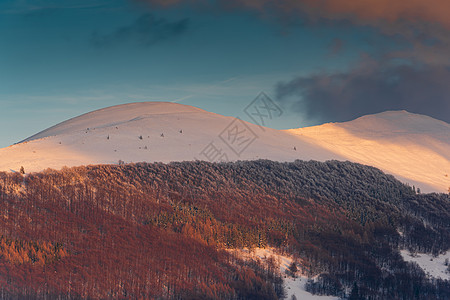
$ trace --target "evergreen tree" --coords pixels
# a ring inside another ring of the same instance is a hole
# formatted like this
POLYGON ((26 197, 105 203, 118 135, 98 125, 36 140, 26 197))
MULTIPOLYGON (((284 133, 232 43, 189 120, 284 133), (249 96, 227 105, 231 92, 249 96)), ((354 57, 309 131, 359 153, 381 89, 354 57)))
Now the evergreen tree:
POLYGON ((296 274, 298 270, 298 268, 294 260, 289 266, 288 269, 292 276, 295 277, 296 274))
POLYGON ((360 296, 359 292, 359 289, 356 283, 356 281, 353 285, 353 287, 348 299, 351 300, 359 300, 364 299, 360 296))

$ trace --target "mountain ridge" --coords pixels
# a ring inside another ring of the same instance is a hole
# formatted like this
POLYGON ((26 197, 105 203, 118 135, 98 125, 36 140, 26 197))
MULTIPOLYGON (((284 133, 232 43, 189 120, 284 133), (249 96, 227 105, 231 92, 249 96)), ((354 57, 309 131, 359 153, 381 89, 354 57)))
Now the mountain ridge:
POLYGON ((311 160, 347 160, 377 167, 407 183, 419 187, 424 191, 434 191, 445 192, 450 185, 450 124, 422 115, 401 111, 388 111, 377 114, 363 116, 352 121, 339 123, 328 123, 316 126, 284 130, 275 130, 182 104, 166 102, 140 102, 108 107, 90 112, 57 124, 34 135, 17 144, 0 150, 0 157, 5 158, 0 161, 0 171, 18 170, 22 165, 27 172, 40 171, 47 168, 59 169, 64 166, 72 166, 96 164, 116 164, 120 161, 129 162, 162 162, 200 160, 213 161, 204 154, 209 147, 215 147, 228 161, 266 159, 278 161, 311 160), (242 149, 233 149, 234 145, 227 139, 233 126, 240 126, 250 134, 253 141, 242 149))

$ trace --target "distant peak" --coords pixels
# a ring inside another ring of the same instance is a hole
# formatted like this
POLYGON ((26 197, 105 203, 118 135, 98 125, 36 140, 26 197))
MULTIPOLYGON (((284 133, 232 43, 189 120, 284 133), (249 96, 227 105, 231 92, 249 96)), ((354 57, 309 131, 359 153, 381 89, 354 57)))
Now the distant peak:
POLYGON ((399 116, 423 116, 423 115, 412 113, 405 110, 387 110, 389 111, 384 111, 382 112, 364 115, 356 119, 362 118, 377 117, 385 117, 394 116, 392 117, 399 116))
POLYGON ((389 110, 387 111, 365 115, 349 121, 343 122, 331 122, 320 125, 295 129, 289 129, 294 131, 303 130, 308 130, 308 128, 312 128, 319 129, 325 127, 336 127, 352 128, 352 130, 364 131, 364 130, 369 132, 376 131, 388 133, 393 130, 400 129, 405 132, 409 131, 412 132, 448 132, 450 129, 450 124, 444 121, 439 120, 429 116, 410 112, 406 110, 389 110))
POLYGON ((396 133, 400 132, 407 133, 435 133, 442 132, 444 133, 450 131, 450 124, 440 120, 435 119, 426 115, 412 113, 405 110, 397 110, 395 111, 389 111, 363 116, 352 121, 336 124, 338 126, 357 131, 378 132, 388 135, 394 132, 396 133))
POLYGON ((414 113, 404 110, 390 110, 382 112, 363 116, 362 116, 354 120, 354 121, 367 119, 381 119, 393 121, 410 120, 427 120, 430 122, 439 122, 444 123, 448 125, 449 124, 445 122, 423 114, 414 113))

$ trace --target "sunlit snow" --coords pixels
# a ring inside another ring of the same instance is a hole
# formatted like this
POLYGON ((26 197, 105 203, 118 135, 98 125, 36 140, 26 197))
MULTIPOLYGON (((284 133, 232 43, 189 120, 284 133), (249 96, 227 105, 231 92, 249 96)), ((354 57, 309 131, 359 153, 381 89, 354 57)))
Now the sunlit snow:
POLYGON ((403 181, 421 188, 423 192, 435 191, 446 192, 450 186, 450 125, 432 118, 401 111, 384 113, 363 117, 350 122, 328 124, 306 128, 286 130, 275 130, 244 122, 233 123, 235 119, 181 104, 160 102, 144 102, 115 106, 95 111, 63 122, 33 136, 20 143, 0 150, 0 171, 18 171, 22 165, 26 172, 40 171, 49 168, 59 169, 63 167, 94 164, 116 164, 120 162, 164 162, 194 160, 208 161, 269 159, 278 161, 311 160, 323 161, 332 159, 353 161, 377 167, 403 181), (232 136, 243 129, 255 139, 246 146, 247 137, 232 136), (240 128, 234 128, 231 124, 238 124, 240 128))

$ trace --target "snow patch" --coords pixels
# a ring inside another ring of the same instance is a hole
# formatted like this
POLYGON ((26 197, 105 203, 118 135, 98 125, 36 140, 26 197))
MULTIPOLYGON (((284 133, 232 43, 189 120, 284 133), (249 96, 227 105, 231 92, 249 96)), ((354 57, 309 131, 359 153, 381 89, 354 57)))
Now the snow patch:
POLYGON ((439 278, 445 280, 450 280, 450 272, 448 268, 445 264, 446 260, 450 262, 450 252, 434 257, 430 254, 422 253, 416 253, 412 254, 407 250, 401 250, 400 252, 404 260, 404 261, 413 262, 417 263, 429 277, 439 278))
MULTIPOLYGON (((339 299, 339 297, 314 295, 306 291, 306 284, 309 279, 315 279, 307 276, 300 271, 298 271, 295 278, 287 274, 286 271, 294 260, 292 257, 280 254, 276 252, 275 248, 255 248, 251 250, 247 249, 238 249, 240 250, 233 249, 228 251, 245 259, 256 258, 260 259, 262 262, 266 262, 268 258, 273 257, 276 262, 279 263, 281 275, 283 279, 286 299, 291 299, 294 295, 299 300, 335 300, 339 299)), ((296 260, 296 261, 301 263, 301 261, 296 260)), ((300 270, 301 266, 299 266, 300 270)))

